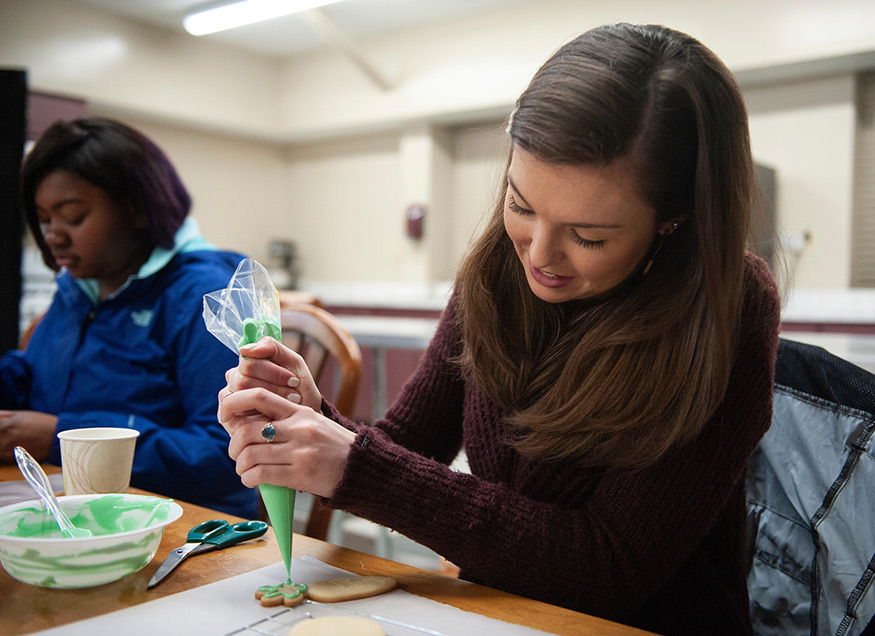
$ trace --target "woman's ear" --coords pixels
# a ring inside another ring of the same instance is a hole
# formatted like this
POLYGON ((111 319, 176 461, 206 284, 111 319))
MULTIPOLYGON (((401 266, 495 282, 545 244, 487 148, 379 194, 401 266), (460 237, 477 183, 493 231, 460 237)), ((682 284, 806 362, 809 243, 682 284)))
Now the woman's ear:
POLYGON ((659 234, 664 237, 668 236, 674 232, 679 226, 682 223, 687 219, 687 215, 681 215, 660 224, 658 231, 659 234))

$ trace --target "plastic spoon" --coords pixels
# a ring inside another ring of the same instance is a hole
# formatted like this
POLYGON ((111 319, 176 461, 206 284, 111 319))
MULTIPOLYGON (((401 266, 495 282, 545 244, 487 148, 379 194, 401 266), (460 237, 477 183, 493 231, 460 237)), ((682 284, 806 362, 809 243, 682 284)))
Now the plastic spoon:
POLYGON ((89 530, 75 527, 71 521, 60 507, 47 476, 37 461, 20 445, 14 448, 14 454, 19 468, 26 481, 31 485, 46 505, 58 524, 64 536, 68 538, 85 538, 93 536, 89 530))

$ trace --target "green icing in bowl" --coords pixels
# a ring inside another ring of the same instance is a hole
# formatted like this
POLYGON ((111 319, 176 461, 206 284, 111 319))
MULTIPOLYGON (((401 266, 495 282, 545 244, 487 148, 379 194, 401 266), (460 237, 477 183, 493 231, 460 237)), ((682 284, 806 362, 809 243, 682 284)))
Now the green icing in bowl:
POLYGON ((53 588, 71 588, 92 587, 110 582, 142 569, 154 556, 166 525, 182 516, 182 508, 171 500, 142 495, 106 494, 108 495, 60 497, 60 504, 76 526, 92 531, 92 536, 87 538, 65 538, 52 515, 37 501, 15 504, 0 509, 0 563, 12 577, 29 584, 53 588))
MULTIPOLYGON (((147 497, 120 495, 106 495, 82 503, 74 514, 69 514, 75 527, 90 530, 93 536, 102 536, 142 529, 154 524, 166 521, 170 508, 170 500, 147 497)), ((0 534, 12 537, 37 538, 64 538, 55 520, 48 511, 38 507, 25 507, 9 512, 0 519, 0 534)))

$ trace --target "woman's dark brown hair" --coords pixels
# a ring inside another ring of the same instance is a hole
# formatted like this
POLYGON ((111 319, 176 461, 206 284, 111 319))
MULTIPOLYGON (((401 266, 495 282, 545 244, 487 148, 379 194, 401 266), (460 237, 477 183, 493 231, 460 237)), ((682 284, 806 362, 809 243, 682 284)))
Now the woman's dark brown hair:
POLYGON ((643 467, 656 461, 670 448, 695 438, 724 396, 732 366, 743 291, 745 239, 755 192, 746 110, 733 76, 715 55, 694 38, 661 26, 620 24, 593 29, 563 46, 541 67, 519 99, 507 126, 513 148, 522 148, 543 161, 563 165, 607 165, 621 158, 632 165, 656 211, 658 223, 685 216, 678 230, 666 239, 646 276, 641 270, 613 291, 598 298, 550 305, 533 295, 502 221, 507 179, 488 225, 461 265, 456 285, 464 336, 463 368, 493 400, 510 412, 511 442, 524 454, 546 460, 574 460, 593 467, 643 467))

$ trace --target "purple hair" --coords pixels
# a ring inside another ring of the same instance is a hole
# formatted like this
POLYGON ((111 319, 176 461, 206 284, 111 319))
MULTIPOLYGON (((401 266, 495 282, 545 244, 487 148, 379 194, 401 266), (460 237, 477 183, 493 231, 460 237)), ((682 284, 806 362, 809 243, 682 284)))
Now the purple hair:
POLYGON ((104 190, 113 201, 119 214, 129 215, 131 222, 136 218, 146 219, 146 239, 155 247, 169 248, 173 246, 175 234, 191 209, 191 198, 168 157, 154 142, 138 131, 117 121, 104 118, 84 118, 75 120, 56 122, 45 131, 25 159, 21 174, 21 190, 25 216, 48 266, 57 270, 54 260, 43 239, 36 212, 35 193, 45 176, 58 171, 69 172, 104 190))

